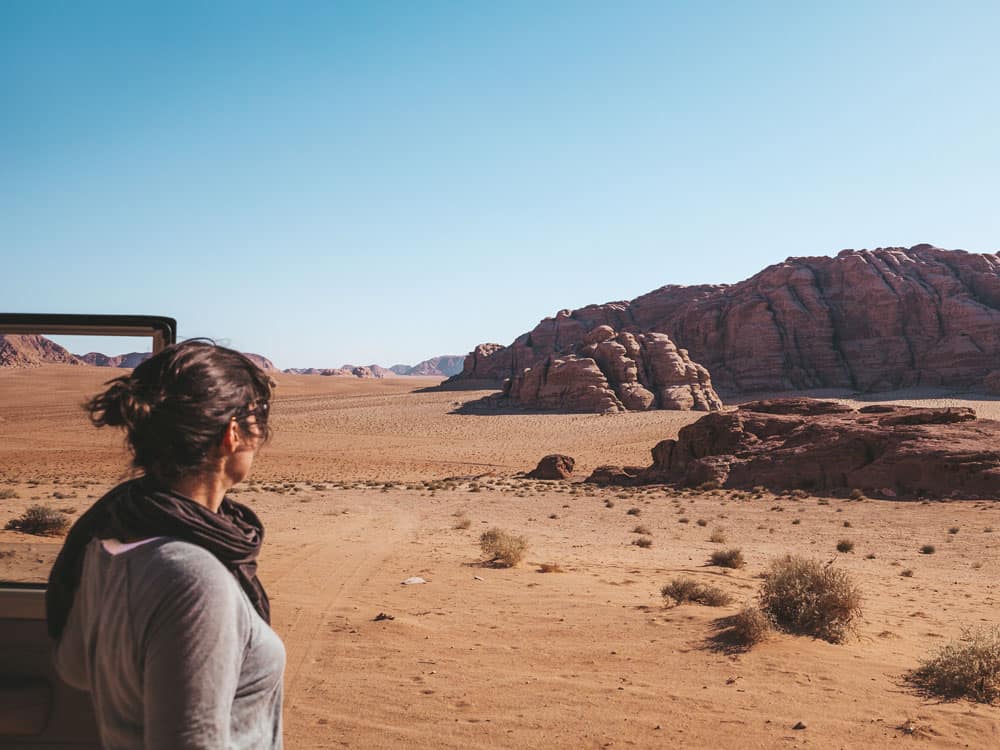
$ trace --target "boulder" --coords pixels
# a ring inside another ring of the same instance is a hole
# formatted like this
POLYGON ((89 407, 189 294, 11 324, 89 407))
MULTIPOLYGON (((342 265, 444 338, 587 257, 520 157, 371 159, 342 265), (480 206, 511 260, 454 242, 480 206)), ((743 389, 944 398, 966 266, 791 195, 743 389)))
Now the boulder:
POLYGON ((560 480, 567 479, 571 476, 576 461, 570 456, 559 454, 551 454, 543 457, 534 470, 526 474, 526 478, 546 480, 560 480))
POLYGON ((601 326, 583 343, 522 371, 504 384, 504 392, 511 402, 522 407, 547 410, 606 413, 655 409, 696 410, 710 411, 720 409, 723 404, 712 387, 708 370, 691 361, 685 350, 677 348, 666 334, 653 333, 643 334, 617 333, 608 326, 601 326))
MULTIPOLYGON (((665 286, 627 302, 614 302, 561 311, 515 339, 509 346, 482 345, 469 355, 459 379, 470 377, 503 380, 573 347, 604 344, 610 331, 638 334, 661 333, 690 350, 690 357, 708 369, 717 388, 732 393, 821 388, 847 388, 866 392, 918 386, 985 387, 1000 392, 1000 258, 996 255, 944 250, 926 244, 912 247, 840 252, 836 257, 795 257, 774 265, 735 285, 665 286)), ((658 401, 676 395, 660 392, 658 401)))
POLYGON ((994 497, 1000 494, 1000 421, 977 419, 971 408, 923 408, 877 405, 857 410, 832 402, 792 399, 748 403, 733 411, 710 414, 681 429, 677 439, 663 440, 652 449, 652 464, 639 472, 604 467, 586 480, 606 484, 668 483, 694 487, 708 483, 739 490, 761 485, 775 491, 799 489, 825 494, 855 489, 890 497, 994 497))

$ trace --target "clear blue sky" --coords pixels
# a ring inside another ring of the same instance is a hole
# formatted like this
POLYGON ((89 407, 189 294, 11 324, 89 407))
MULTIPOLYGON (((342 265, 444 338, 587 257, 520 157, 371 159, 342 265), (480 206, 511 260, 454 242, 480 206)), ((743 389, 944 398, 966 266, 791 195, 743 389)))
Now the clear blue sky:
POLYGON ((14 2, 0 5, 0 308, 10 311, 168 314, 178 318, 182 336, 212 336, 269 356, 282 367, 411 362, 441 353, 465 353, 482 340, 505 343, 561 308, 636 296, 666 283, 734 282, 790 255, 834 254, 839 249, 928 243, 988 253, 1000 249, 1000 7, 994 2, 492 2, 140 3, 14 2))

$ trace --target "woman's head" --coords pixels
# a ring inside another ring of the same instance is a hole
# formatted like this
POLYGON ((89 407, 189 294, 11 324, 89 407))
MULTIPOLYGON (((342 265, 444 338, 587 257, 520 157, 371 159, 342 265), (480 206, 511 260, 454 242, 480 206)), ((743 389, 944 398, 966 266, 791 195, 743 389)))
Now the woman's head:
POLYGON ((269 437, 268 412, 274 383, 262 370, 243 354, 205 340, 196 339, 170 346, 136 367, 132 373, 109 381, 108 388, 85 405, 94 425, 123 426, 133 454, 133 465, 149 476, 168 482, 206 468, 234 421, 244 434, 255 439, 265 440, 269 437))

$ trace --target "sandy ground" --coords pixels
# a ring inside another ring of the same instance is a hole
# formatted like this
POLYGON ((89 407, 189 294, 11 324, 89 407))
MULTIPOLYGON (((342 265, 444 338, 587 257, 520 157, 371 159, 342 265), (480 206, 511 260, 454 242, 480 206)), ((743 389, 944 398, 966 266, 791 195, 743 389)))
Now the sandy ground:
MULTIPOLYGON (((678 492, 663 487, 608 491, 575 484, 524 481, 513 476, 552 450, 574 455, 584 474, 599 463, 647 463, 650 447, 699 415, 662 413, 608 417, 553 415, 461 415, 450 413, 480 392, 413 392, 436 382, 398 378, 381 382, 285 375, 274 411, 277 435, 236 497, 259 511, 269 532, 260 572, 274 600, 274 626, 287 645, 286 747, 295 748, 555 748, 996 747, 1000 741, 1000 708, 960 701, 943 702, 919 696, 902 678, 922 658, 970 625, 997 624, 1000 507, 991 502, 915 503, 678 492), (783 634, 740 654, 717 648, 712 638, 721 619, 755 596, 768 561, 790 552, 833 561, 853 574, 865 596, 863 622, 842 646, 783 634), (658 590, 680 574, 720 586, 735 598, 730 607, 667 606, 658 590), (484 567, 477 536, 494 525, 528 537, 526 560, 512 570, 484 567), (732 572, 706 564, 713 549, 740 546, 748 565, 732 572), (636 525, 646 526, 654 543, 647 550, 632 544, 636 525), (841 538, 856 543, 852 553, 835 552, 841 538), (539 563, 557 563, 563 572, 539 573, 539 563), (708 541, 715 529, 725 530, 725 544, 708 541), (422 576, 427 584, 401 586, 409 576, 422 576), (935 554, 920 554, 923 544, 934 544, 935 554)), ((0 527, 31 503, 43 502, 74 517, 121 476, 126 459, 118 437, 89 428, 77 404, 109 374, 105 369, 67 376, 62 367, 0 374, 0 497, 0 527)), ((0 530, 0 579, 42 579, 61 541, 0 530)), ((942 403, 944 393, 892 394, 913 403, 942 403)), ((996 417, 997 401, 950 399, 996 417)))

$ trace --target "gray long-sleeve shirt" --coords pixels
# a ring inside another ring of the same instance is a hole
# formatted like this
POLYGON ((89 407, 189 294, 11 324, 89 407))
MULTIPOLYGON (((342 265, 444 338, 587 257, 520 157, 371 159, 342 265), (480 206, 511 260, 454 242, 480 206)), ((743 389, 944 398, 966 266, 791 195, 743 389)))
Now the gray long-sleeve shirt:
POLYGON ((282 680, 286 654, 281 640, 255 611, 232 574, 207 550, 186 542, 164 538, 113 555, 94 539, 86 551, 82 578, 66 627, 55 652, 56 669, 68 684, 91 692, 103 746, 109 750, 143 748, 147 750, 248 749, 279 750, 282 746, 282 680))

